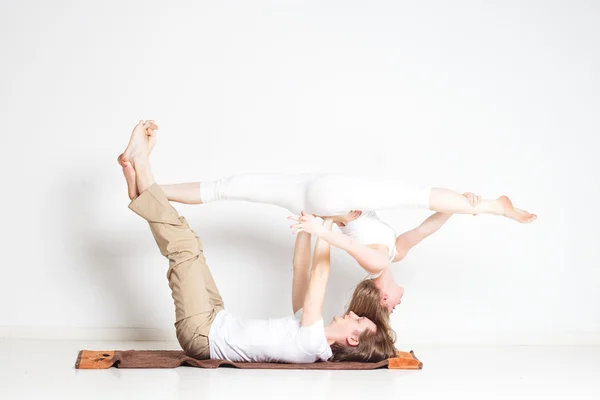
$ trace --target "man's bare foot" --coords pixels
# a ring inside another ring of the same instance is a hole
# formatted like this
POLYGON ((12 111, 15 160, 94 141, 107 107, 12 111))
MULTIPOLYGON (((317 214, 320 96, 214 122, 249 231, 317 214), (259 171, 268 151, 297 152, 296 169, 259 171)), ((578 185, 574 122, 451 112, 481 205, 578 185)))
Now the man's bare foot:
POLYGON ((136 177, 136 173, 131 163, 127 162, 123 168, 123 172, 127 182, 129 199, 132 200, 139 196, 137 188, 136 177))
POLYGON ((134 128, 128 145, 121 157, 123 161, 135 164, 135 159, 139 157, 145 158, 149 155, 150 149, 150 138, 147 134, 147 129, 151 127, 156 127, 153 122, 140 120, 138 124, 134 128))
POLYGON ((496 201, 500 204, 503 211, 501 215, 509 218, 521 223, 530 223, 536 220, 537 216, 526 211, 521 209, 515 208, 510 200, 507 196, 500 196, 496 201))
POLYGON ((149 121, 151 125, 146 129, 146 135, 148 136, 149 144, 149 152, 151 153, 156 144, 156 139, 157 137, 156 130, 158 130, 158 127, 153 120, 149 121))
POLYGON ((135 170, 129 161, 124 161, 122 157, 123 153, 118 158, 118 162, 122 167, 123 172, 127 183, 128 189, 128 196, 131 201, 139 195, 137 188, 136 175, 135 170))

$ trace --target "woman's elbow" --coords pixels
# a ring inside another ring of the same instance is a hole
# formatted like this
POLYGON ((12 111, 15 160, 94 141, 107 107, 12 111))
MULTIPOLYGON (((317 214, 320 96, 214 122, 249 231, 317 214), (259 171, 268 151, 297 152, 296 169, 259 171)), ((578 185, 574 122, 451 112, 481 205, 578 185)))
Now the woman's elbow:
POLYGON ((387 260, 383 261, 374 263, 372 262, 362 266, 368 273, 373 274, 377 274, 379 273, 389 266, 389 262, 390 261, 387 260))

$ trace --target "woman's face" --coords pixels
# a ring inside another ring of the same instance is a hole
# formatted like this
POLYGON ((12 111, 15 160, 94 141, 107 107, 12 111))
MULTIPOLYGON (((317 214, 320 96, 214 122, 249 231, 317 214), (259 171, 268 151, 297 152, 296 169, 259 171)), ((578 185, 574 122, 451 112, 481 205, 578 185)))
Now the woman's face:
POLYGON ((381 304, 387 309, 389 314, 393 313, 394 310, 397 305, 401 304, 401 301, 404 294, 404 288, 396 284, 389 287, 386 291, 381 293, 381 304))

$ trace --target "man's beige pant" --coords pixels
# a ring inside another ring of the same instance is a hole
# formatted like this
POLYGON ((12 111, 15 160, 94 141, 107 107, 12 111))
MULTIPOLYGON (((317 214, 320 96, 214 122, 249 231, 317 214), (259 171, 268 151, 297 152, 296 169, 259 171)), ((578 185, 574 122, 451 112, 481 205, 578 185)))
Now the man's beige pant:
POLYGON ((200 238, 192 231, 184 217, 180 217, 158 185, 154 184, 130 203, 129 208, 146 220, 147 220, 161 253, 169 259, 169 268, 167 274, 176 310, 176 320, 175 324, 178 341, 187 355, 199 359, 210 359, 208 336, 210 327, 218 312, 224 309, 224 305, 213 278, 206 263, 200 238))

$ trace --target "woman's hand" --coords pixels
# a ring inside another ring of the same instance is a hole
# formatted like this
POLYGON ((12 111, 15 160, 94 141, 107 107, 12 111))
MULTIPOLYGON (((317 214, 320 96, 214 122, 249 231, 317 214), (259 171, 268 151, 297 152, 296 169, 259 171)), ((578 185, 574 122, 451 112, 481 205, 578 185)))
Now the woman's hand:
MULTIPOLYGON (((291 220, 297 221, 297 223, 290 226, 293 230, 292 233, 296 234, 300 232, 305 232, 318 235, 326 230, 323 224, 323 220, 314 216, 310 214, 307 214, 302 211, 300 216, 291 216, 287 218, 291 220)), ((330 221, 329 225, 332 223, 330 221)))

